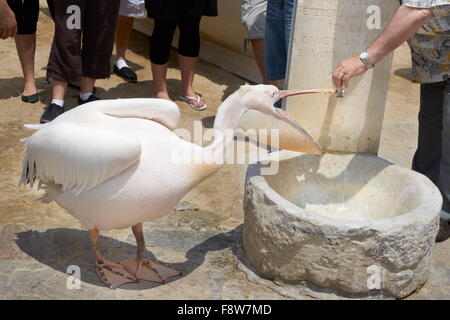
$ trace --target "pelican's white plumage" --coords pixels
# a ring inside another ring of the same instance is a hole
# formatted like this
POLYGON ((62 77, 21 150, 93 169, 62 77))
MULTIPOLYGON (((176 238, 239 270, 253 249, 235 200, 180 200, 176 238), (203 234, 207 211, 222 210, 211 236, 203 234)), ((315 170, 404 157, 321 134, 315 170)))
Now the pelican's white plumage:
POLYGON ((62 186, 62 191, 73 189, 78 193, 94 187, 127 169, 138 161, 141 155, 141 142, 133 132, 129 121, 125 121, 121 118, 132 117, 154 121, 145 124, 153 123, 157 127, 159 123, 171 130, 177 127, 180 115, 178 107, 173 102, 153 99, 130 99, 126 100, 112 100, 92 103, 87 106, 83 106, 64 114, 54 121, 41 127, 32 137, 23 140, 25 144, 24 157, 24 171, 22 176, 21 183, 28 181, 32 184, 35 178, 45 183, 50 181, 62 186))
POLYGON ((174 146, 192 148, 192 145, 178 138, 172 131, 178 125, 180 114, 177 105, 170 101, 155 99, 127 99, 121 100, 98 101, 81 106, 66 113, 41 128, 29 138, 25 139, 24 158, 24 167, 21 183, 32 183, 36 179, 43 183, 47 190, 43 199, 49 201, 54 200, 80 221, 84 227, 91 229, 95 227, 100 230, 104 230, 129 227, 140 222, 152 220, 168 213, 188 190, 193 181, 187 181, 195 172, 195 165, 190 168, 170 161, 174 146))
POLYGON ((142 222, 153 220, 167 215, 187 192, 222 166, 226 158, 226 151, 234 139, 228 130, 234 130, 243 114, 248 110, 253 109, 269 115, 276 120, 275 126, 280 128, 280 147, 296 151, 304 151, 316 154, 320 153, 320 149, 303 129, 282 110, 273 108, 273 104, 282 97, 293 93, 281 95, 275 86, 253 86, 244 86, 225 100, 218 110, 214 125, 215 133, 214 141, 208 147, 202 147, 179 138, 173 131, 178 125, 180 113, 176 104, 170 101, 157 99, 98 100, 73 109, 45 125, 27 125, 28 128, 38 130, 30 137, 25 139, 23 170, 20 183, 33 185, 35 180, 47 190, 40 199, 44 202, 55 201, 70 214, 79 220, 84 227, 88 229, 97 259, 96 271, 103 282, 111 288, 140 279, 161 282, 180 273, 176 270, 144 257, 145 243, 142 233, 142 222), (101 255, 98 245, 98 231, 131 227, 137 241, 138 257, 118 264, 108 261, 101 255), (287 139, 282 138, 283 132, 288 135, 287 139), (179 159, 187 155, 187 159, 179 159))
MULTIPOLYGON (((228 98, 219 108, 214 126, 217 132, 214 142, 204 148, 180 138, 172 131, 177 127, 180 117, 178 106, 171 101, 159 99, 131 99, 101 100, 82 105, 63 114, 48 124, 31 127, 39 130, 25 140, 23 169, 21 184, 31 184, 36 180, 45 187, 46 193, 42 198, 43 202, 55 201, 77 219, 88 229, 109 230, 129 227, 145 221, 150 221, 166 215, 191 188, 220 168, 224 161, 224 151, 233 139, 225 130, 235 129, 239 120, 247 110, 252 109, 268 114, 297 131, 300 127, 280 111, 273 108, 273 103, 278 100, 279 91, 274 86, 244 86, 228 98), (173 154, 189 154, 191 159, 200 159, 205 161, 177 162, 173 154)), ((300 141, 299 150, 309 149, 316 153, 319 149, 306 132, 300 130, 296 141, 300 141)))

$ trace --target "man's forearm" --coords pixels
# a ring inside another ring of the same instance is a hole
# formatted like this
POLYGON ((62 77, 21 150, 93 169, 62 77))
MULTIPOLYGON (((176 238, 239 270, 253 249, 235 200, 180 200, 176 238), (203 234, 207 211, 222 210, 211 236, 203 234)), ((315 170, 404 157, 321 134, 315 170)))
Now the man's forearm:
POLYGON ((389 24, 378 38, 368 47, 367 51, 369 54, 369 60, 371 64, 376 64, 406 41, 419 29, 432 12, 432 9, 413 8, 404 6, 401 6, 396 13, 389 24))

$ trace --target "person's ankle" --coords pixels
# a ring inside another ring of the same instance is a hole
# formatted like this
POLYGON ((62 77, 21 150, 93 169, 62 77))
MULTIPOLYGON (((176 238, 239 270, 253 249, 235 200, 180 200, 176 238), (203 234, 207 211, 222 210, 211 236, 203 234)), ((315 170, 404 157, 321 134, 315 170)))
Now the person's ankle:
POLYGON ((89 99, 89 97, 93 95, 93 92, 86 92, 82 93, 80 92, 79 96, 81 100, 85 101, 89 99))
POLYGON ((24 84, 23 95, 26 96, 32 95, 36 93, 37 93, 37 89, 35 83, 26 83, 24 84))
POLYGON ((121 57, 121 58, 116 59, 114 63, 115 65, 119 70, 124 67, 128 67, 128 65, 125 59, 121 57))
POLYGON ((196 97, 196 93, 194 89, 193 88, 189 88, 189 89, 183 91, 183 96, 192 97, 196 97))
POLYGON ((156 92, 154 96, 156 97, 154 98, 162 99, 171 100, 168 94, 168 92, 162 91, 160 92, 156 92))

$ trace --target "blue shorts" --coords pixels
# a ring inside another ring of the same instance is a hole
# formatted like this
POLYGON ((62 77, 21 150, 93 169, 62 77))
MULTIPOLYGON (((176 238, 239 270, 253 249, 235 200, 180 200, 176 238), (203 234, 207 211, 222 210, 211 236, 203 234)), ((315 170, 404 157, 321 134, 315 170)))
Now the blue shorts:
POLYGON ((288 51, 291 33, 294 9, 296 0, 268 0, 266 16, 265 43, 265 61, 267 77, 268 80, 280 80, 285 79, 286 75, 287 61, 288 51))

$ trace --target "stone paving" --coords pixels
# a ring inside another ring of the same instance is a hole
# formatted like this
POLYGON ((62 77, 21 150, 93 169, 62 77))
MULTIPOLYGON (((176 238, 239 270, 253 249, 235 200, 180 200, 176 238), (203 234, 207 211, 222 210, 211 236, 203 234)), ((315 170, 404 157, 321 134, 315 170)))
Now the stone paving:
MULTIPOLYGON (((270 281, 260 278, 246 259, 241 246, 241 225, 231 229, 223 230, 207 227, 214 224, 214 216, 185 201, 169 216, 156 222, 145 224, 145 235, 148 249, 161 261, 170 264, 183 272, 182 276, 171 279, 165 284, 159 284, 143 281, 124 285, 116 290, 109 289, 102 284, 95 273, 94 258, 87 231, 74 228, 31 228, 27 226, 15 224, 0 225, 0 241, 2 249, 0 253, 0 299, 309 299, 313 297, 325 299, 346 298, 305 284, 289 285, 270 281), (73 288, 70 266, 78 267, 80 271, 80 288, 73 288)), ((426 285, 408 299, 450 299, 450 263, 444 254, 450 250, 450 242, 444 242, 436 246, 430 279, 426 285)), ((106 256, 114 261, 120 261, 135 255, 136 249, 133 235, 116 232, 103 233, 100 239, 101 247, 106 256)))
MULTIPOLYGON (((159 284, 143 281, 124 285, 115 291, 105 287, 97 277, 94 267, 94 257, 86 230, 65 228, 37 229, 21 225, 11 224, 0 225, 0 241, 2 248, 0 255, 0 299, 195 299, 281 299, 285 297, 269 286, 250 281, 242 268, 251 268, 246 261, 241 249, 241 227, 222 232, 216 229, 205 229, 201 226, 209 223, 206 212, 183 210, 175 211, 172 215, 157 222, 145 224, 145 236, 149 250, 161 261, 170 264, 183 272, 181 277, 173 278, 165 284, 159 284), (70 276, 67 272, 69 266, 80 267, 81 285, 80 289, 70 289, 70 276)), ((113 261, 119 261, 136 255, 136 249, 132 233, 122 236, 113 232, 103 233, 100 239, 101 247, 106 256, 113 261)))

